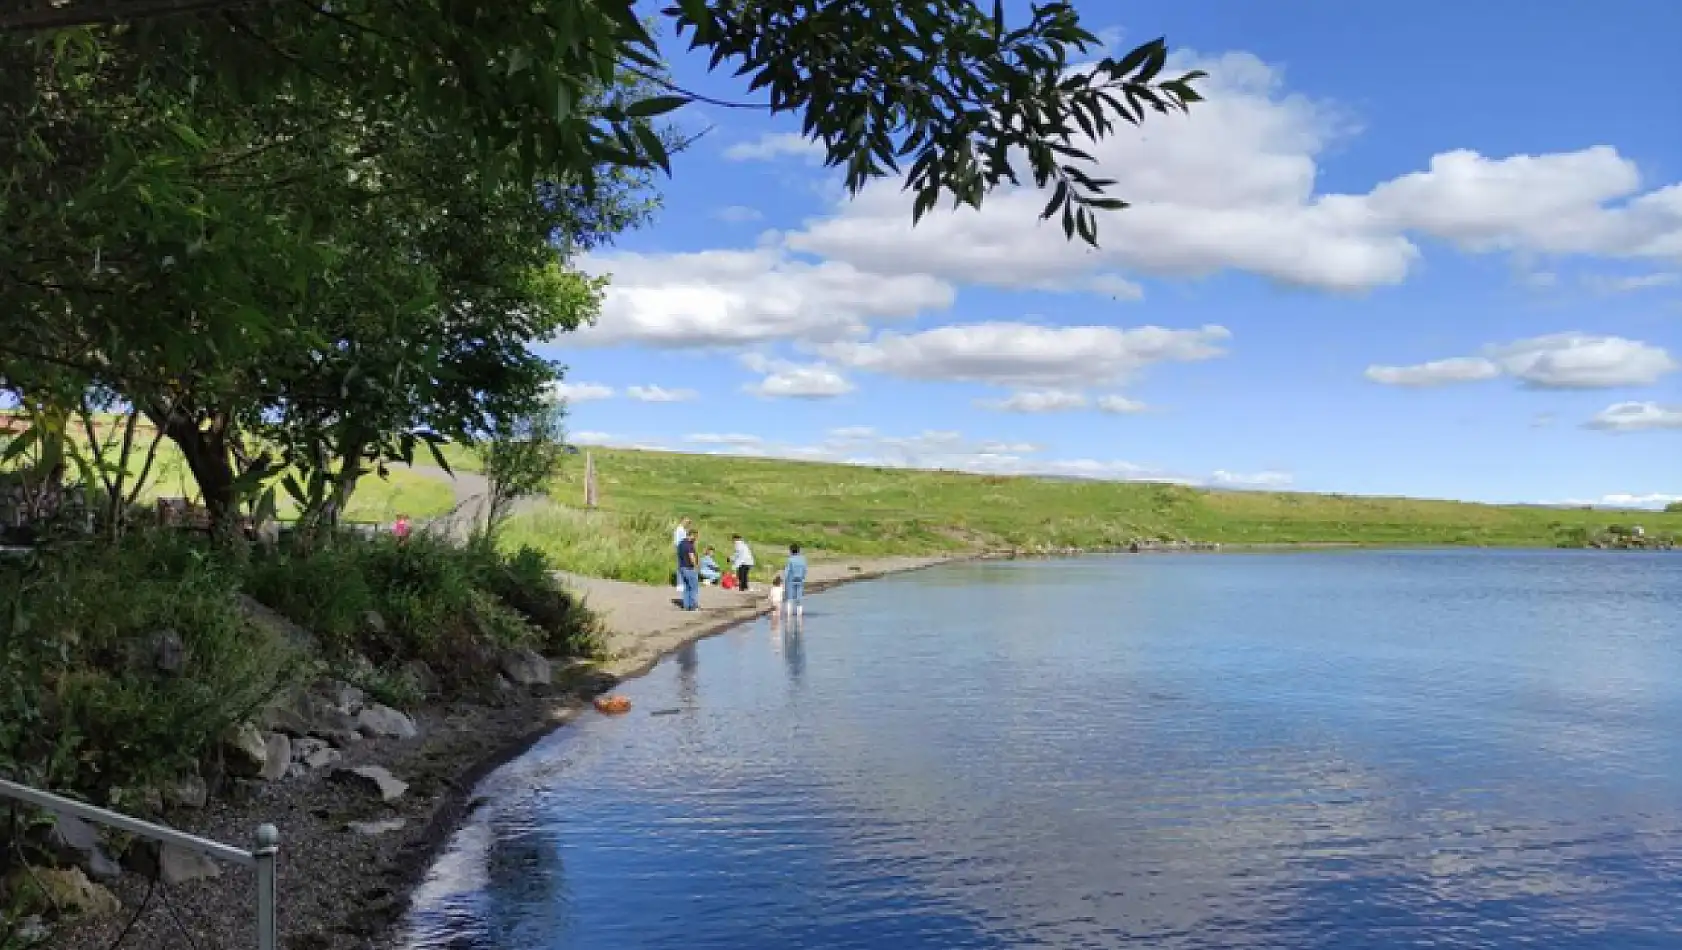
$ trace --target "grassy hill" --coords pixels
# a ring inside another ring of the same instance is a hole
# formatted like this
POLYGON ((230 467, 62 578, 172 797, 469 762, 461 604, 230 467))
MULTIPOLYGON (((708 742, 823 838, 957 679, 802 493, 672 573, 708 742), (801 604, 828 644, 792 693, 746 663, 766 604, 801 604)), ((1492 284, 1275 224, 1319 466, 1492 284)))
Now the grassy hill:
POLYGON ((764 558, 793 540, 820 554, 905 554, 990 549, 1040 550, 1118 548, 1137 538, 1183 539, 1228 544, 1304 544, 1554 546, 1568 528, 1601 531, 1613 524, 1640 524, 1653 533, 1682 533, 1682 514, 1482 505, 1458 502, 1273 492, 1210 491, 1171 485, 1001 477, 763 459, 595 449, 601 510, 582 512, 584 462, 576 455, 551 493, 561 507, 520 517, 510 529, 508 541, 538 546, 572 571, 631 580, 663 581, 671 569, 670 533, 677 516, 693 516, 704 542, 725 551, 734 532, 747 536, 764 558))

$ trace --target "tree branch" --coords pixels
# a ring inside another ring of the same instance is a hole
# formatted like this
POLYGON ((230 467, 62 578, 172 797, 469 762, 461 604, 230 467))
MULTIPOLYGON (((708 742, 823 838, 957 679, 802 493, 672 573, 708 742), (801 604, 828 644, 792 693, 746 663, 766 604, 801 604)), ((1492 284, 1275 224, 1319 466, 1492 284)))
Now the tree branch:
POLYGON ((274 2, 274 0, 102 0, 88 0, 64 5, 52 5, 42 2, 33 8, 0 14, 0 33, 40 31, 115 23, 132 20, 210 11, 274 2))

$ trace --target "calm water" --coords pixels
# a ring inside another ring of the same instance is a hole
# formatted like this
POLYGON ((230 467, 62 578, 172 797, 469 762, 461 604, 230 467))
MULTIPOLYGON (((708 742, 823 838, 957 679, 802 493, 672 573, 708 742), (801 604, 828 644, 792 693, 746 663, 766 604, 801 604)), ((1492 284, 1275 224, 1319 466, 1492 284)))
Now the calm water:
POLYGON ((699 644, 623 690, 637 705, 626 718, 588 717, 487 781, 488 804, 435 869, 412 915, 412 947, 512 950, 607 948, 1101 948, 1682 947, 1682 556, 1636 554, 1467 552, 1149 557, 960 566, 848 587, 812 598, 801 634, 774 633, 763 623, 699 644))

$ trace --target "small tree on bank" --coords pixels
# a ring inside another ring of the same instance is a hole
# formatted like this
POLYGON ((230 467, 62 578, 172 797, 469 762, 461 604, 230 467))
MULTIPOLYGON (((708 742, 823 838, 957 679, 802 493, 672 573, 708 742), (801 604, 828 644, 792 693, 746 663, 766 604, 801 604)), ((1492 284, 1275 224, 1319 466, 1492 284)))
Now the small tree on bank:
POLYGON ((548 402, 533 410, 499 421, 488 438, 479 445, 479 456, 488 485, 484 525, 475 530, 477 541, 493 547, 498 535, 512 513, 515 502, 521 497, 543 494, 560 471, 567 449, 564 439, 564 404, 548 402))

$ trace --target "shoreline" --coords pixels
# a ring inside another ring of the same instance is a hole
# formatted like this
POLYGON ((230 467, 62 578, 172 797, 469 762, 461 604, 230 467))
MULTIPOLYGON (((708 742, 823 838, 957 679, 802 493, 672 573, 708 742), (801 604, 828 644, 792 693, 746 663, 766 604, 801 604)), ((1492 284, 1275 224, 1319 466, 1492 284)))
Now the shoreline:
MULTIPOLYGON (((277 882, 281 946, 287 950, 363 950, 400 947, 411 896, 477 804, 473 792, 481 780, 590 709, 591 699, 644 674, 685 645, 729 631, 768 612, 761 581, 747 595, 704 587, 700 614, 683 614, 674 605, 672 588, 562 576, 601 619, 611 653, 605 661, 556 663, 550 684, 508 694, 492 702, 432 703, 412 712, 420 733, 416 739, 370 738, 346 749, 338 768, 378 765, 409 785, 406 794, 388 803, 333 778, 336 769, 327 768, 243 789, 234 797, 214 799, 201 809, 168 811, 168 825, 238 847, 248 847, 255 827, 269 821, 281 829, 277 882), (383 822, 396 825, 381 834, 350 831, 352 822, 383 822)), ((168 900, 147 899, 147 878, 131 872, 106 885, 124 905, 118 914, 78 920, 54 930, 48 943, 57 950, 105 950, 125 929, 124 950, 173 950, 189 942, 200 947, 254 946, 253 881, 248 870, 223 866, 215 876, 161 887, 168 900)), ((812 594, 844 585, 981 557, 837 558, 813 562, 807 589, 812 594)))

